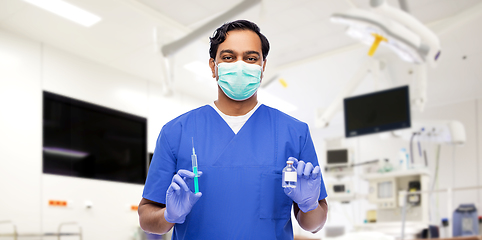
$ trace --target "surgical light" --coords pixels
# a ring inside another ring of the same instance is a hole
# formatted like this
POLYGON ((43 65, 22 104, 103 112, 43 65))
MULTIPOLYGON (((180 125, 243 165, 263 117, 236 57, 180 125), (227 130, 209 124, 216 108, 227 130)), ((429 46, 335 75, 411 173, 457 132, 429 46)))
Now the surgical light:
POLYGON ((340 13, 335 13, 331 16, 330 20, 335 23, 343 24, 348 26, 346 33, 351 37, 357 39, 366 44, 372 45, 368 55, 372 56, 378 47, 378 44, 387 46, 405 61, 418 64, 428 63, 434 66, 440 55, 440 45, 438 37, 432 31, 411 15, 403 11, 391 7, 384 1, 372 1, 370 11, 361 9, 353 9, 340 13))
POLYGON ((78 7, 67 2, 59 0, 23 0, 38 7, 51 12, 74 22, 86 27, 90 27, 102 20, 100 17, 78 7))

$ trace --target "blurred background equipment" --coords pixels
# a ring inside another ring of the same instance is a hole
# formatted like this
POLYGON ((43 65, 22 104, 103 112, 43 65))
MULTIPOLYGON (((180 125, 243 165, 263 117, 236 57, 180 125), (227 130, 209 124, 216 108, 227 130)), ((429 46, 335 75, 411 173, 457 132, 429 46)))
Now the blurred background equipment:
POLYGON ((464 236, 472 236, 479 235, 479 229, 478 212, 476 206, 473 204, 462 204, 457 208, 456 208, 453 214, 453 237, 464 236))
POLYGON ((146 133, 147 129, 147 120, 144 118, 52 93, 43 92, 43 173, 77 177, 132 183, 143 184, 147 175, 148 162, 146 149, 147 145, 146 133))
POLYGON ((410 105, 409 89, 408 85, 403 87, 395 88, 363 95, 345 98, 344 101, 345 130, 345 137, 353 137, 368 134, 407 128, 411 128, 410 105))

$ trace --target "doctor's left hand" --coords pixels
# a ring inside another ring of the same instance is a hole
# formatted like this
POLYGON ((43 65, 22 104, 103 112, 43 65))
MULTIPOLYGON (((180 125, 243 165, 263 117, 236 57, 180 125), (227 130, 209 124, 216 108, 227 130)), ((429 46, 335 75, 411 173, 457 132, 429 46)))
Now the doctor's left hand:
POLYGON ((318 206, 318 200, 320 192, 321 184, 321 170, 319 166, 314 167, 310 162, 306 163, 303 161, 298 161, 295 157, 290 157, 288 160, 294 161, 293 165, 297 171, 297 179, 296 188, 285 188, 284 190, 285 194, 291 198, 295 202, 296 202, 301 210, 306 213, 307 212, 316 209, 318 206))
MULTIPOLYGON (((164 217, 168 222, 173 223, 184 223, 186 217, 190 212, 192 208, 202 195, 201 191, 195 194, 191 191, 187 185, 186 181, 192 181, 195 176, 193 172, 187 170, 181 169, 178 173, 173 176, 172 181, 166 193, 166 209, 164 213, 164 217)), ((201 176, 203 172, 199 171, 199 176, 201 176)))

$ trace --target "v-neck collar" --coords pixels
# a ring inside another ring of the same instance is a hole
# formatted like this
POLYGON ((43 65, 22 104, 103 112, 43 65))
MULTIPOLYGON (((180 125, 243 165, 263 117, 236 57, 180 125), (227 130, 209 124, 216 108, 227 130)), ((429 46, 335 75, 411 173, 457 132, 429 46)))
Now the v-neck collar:
MULTIPOLYGON (((220 116, 212 106, 209 114, 211 119, 209 120, 213 125, 216 132, 215 134, 221 136, 217 139, 222 140, 218 145, 218 151, 211 151, 214 155, 209 157, 210 161, 210 166, 220 167, 221 166, 235 166, 242 163, 234 163, 231 161, 225 161, 233 158, 230 154, 241 151, 243 155, 250 159, 247 164, 251 166, 257 166, 258 162, 257 158, 257 154, 251 154, 257 147, 251 145, 254 144, 254 139, 261 139, 258 135, 264 131, 273 131, 273 129, 267 126, 272 126, 270 118, 261 118, 266 112, 266 107, 261 104, 253 113, 236 135, 221 116, 220 116), (270 122, 266 124, 265 120, 270 122)), ((272 135, 276 138, 276 132, 272 135)), ((270 136, 273 134, 267 134, 270 136)))
POLYGON ((245 115, 239 116, 233 116, 227 115, 220 111, 217 107, 214 103, 209 104, 216 112, 217 114, 228 127, 231 131, 232 133, 236 135, 240 133, 242 129, 244 129, 249 120, 250 120, 262 104, 259 101, 256 106, 247 113, 245 115), (228 121, 236 121, 241 122, 243 121, 246 116, 248 118, 246 119, 236 134, 233 129, 229 124, 228 121))

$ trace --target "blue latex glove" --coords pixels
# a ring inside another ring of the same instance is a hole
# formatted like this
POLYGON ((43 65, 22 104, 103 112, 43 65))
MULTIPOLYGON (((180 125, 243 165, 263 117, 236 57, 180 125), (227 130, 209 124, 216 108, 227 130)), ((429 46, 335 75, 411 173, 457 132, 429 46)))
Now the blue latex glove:
POLYGON ((299 207, 303 212, 307 212, 316 209, 318 206, 318 200, 320 192, 321 184, 321 170, 319 166, 313 167, 312 163, 308 162, 306 165, 304 161, 298 161, 295 157, 291 157, 287 160, 294 161, 293 166, 296 168, 298 177, 297 178, 296 188, 285 188, 284 191, 286 195, 290 197, 293 201, 297 203, 299 207))
MULTIPOLYGON (((172 181, 166 193, 166 209, 164 213, 164 216, 167 221, 173 223, 184 223, 186 217, 190 212, 193 206, 199 199, 202 195, 201 191, 195 194, 191 191, 187 185, 186 181, 192 181, 195 176, 193 172, 186 170, 180 169, 177 174, 173 176, 172 181)), ((200 170, 198 173, 200 175, 203 173, 200 170)))

